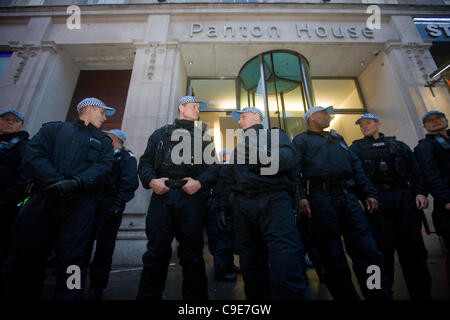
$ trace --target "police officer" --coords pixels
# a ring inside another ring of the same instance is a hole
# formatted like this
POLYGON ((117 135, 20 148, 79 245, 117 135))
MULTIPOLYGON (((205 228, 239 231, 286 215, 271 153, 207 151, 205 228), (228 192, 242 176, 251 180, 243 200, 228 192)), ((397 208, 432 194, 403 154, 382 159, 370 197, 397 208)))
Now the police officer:
MULTIPOLYGON (((214 266, 214 279, 217 281, 234 281, 237 279, 236 272, 240 269, 234 265, 233 246, 232 220, 230 212, 217 212, 219 199, 216 185, 211 190, 211 194, 208 200, 209 212, 207 220, 207 224, 208 244, 210 251, 214 258, 213 260, 214 266)), ((225 165, 229 164, 232 150, 224 148, 219 154, 222 158, 222 164, 225 165)))
POLYGON ((111 140, 99 129, 108 116, 116 111, 95 98, 86 98, 76 106, 80 117, 73 122, 52 122, 44 124, 28 144, 23 163, 25 171, 33 183, 30 199, 20 210, 13 228, 11 251, 5 262, 5 268, 7 283, 7 293, 10 298, 39 298, 40 292, 45 274, 45 266, 50 249, 55 248, 55 272, 56 277, 55 292, 55 299, 78 299, 82 294, 89 258, 89 246, 93 232, 95 212, 95 195, 97 188, 103 184, 111 169, 113 161, 111 140))
POLYGON ((301 300, 310 298, 309 289, 302 264, 303 252, 301 241, 296 229, 292 206, 290 173, 295 167, 295 152, 287 135, 279 129, 265 130, 262 124, 263 116, 261 111, 254 107, 247 107, 239 111, 233 111, 232 117, 237 120, 242 131, 244 138, 234 151, 232 158, 232 164, 222 167, 219 178, 220 210, 222 214, 228 206, 232 206, 234 236, 244 282, 244 290, 247 300, 301 300), (261 153, 271 158, 269 162, 261 157, 261 153))
POLYGON ((96 242, 94 258, 89 268, 90 284, 90 290, 88 294, 88 299, 101 300, 103 290, 107 287, 117 235, 121 222, 126 203, 134 197, 134 192, 138 188, 139 184, 137 172, 137 162, 133 153, 124 147, 126 139, 125 133, 118 129, 114 129, 109 131, 104 131, 111 139, 114 150, 112 171, 108 178, 108 182, 104 185, 103 197, 98 201, 95 237, 96 242))
POLYGON ((450 259, 449 255, 450 247, 450 129, 448 129, 448 121, 444 113, 436 110, 433 110, 426 113, 422 118, 423 126, 428 133, 424 139, 420 140, 414 151, 415 156, 424 176, 426 188, 432 195, 434 200, 432 217, 434 226, 437 232, 442 238, 447 251, 446 260, 448 287, 450 293, 450 259))
MULTIPOLYGON (((182 295, 184 300, 204 300, 208 298, 207 287, 207 281, 203 256, 203 232, 204 224, 208 210, 204 191, 210 189, 217 177, 216 167, 195 159, 195 154, 202 154, 209 145, 208 141, 200 142, 198 147, 195 137, 199 134, 203 135, 206 128, 195 127, 195 122, 199 117, 199 110, 207 104, 192 96, 185 96, 180 99, 178 104, 179 116, 172 125, 167 125, 156 130, 149 138, 146 150, 140 159, 138 169, 139 176, 144 188, 153 190, 146 220, 147 249, 142 258, 144 266, 142 271, 137 299, 161 299, 167 277, 168 267, 172 255, 171 244, 175 236, 179 244, 177 251, 183 271, 182 295), (178 148, 181 143, 187 141, 191 150, 178 148), (178 162, 178 156, 189 159, 178 162)), ((210 153, 215 156, 213 147, 210 153)))
MULTIPOLYGON (((23 130, 24 122, 24 117, 19 111, 13 110, 4 110, 0 115, 0 209, 2 221, 0 225, 0 263, 6 257, 9 245, 9 240, 11 229, 19 208, 18 204, 24 200, 27 183, 27 177, 23 170, 22 161, 28 141, 29 133, 23 130)), ((0 288, 3 288, 3 276, 0 275, 0 288)))
POLYGON ((370 232, 368 224, 357 198, 349 189, 353 185, 358 185, 364 195, 365 203, 369 212, 375 210, 379 204, 375 198, 377 192, 364 173, 360 162, 356 155, 350 151, 343 138, 333 130, 329 132, 322 130, 329 126, 334 107, 326 107, 317 106, 309 109, 305 114, 304 118, 308 124, 308 130, 304 133, 298 135, 292 140, 297 152, 297 164, 303 179, 305 187, 300 186, 300 209, 302 213, 311 216, 314 227, 315 243, 320 255, 321 262, 325 270, 326 282, 328 288, 334 299, 359 299, 351 279, 351 273, 349 268, 340 235, 344 237, 346 250, 353 262, 353 269, 357 278, 362 292, 366 299, 391 299, 392 295, 390 290, 386 285, 383 268, 383 259, 370 232), (373 265, 377 266, 381 272, 381 289, 374 288, 370 290, 365 283, 370 275, 366 270, 373 265))
POLYGON ((392 289, 394 277, 394 253, 396 249, 411 299, 430 299, 431 279, 427 264, 427 253, 421 231, 423 211, 428 205, 423 184, 423 178, 412 152, 408 146, 394 137, 386 137, 379 130, 381 124, 378 117, 372 114, 365 114, 357 120, 355 124, 359 125, 364 138, 353 141, 350 150, 356 153, 360 159, 366 174, 378 191, 379 210, 367 216, 374 237, 383 256, 386 273, 392 289))

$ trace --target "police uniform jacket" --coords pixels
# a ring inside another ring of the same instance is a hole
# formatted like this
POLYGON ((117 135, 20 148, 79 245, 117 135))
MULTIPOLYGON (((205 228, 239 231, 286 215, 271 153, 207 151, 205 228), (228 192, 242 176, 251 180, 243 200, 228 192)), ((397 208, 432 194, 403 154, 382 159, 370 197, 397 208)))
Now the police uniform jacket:
POLYGON ((42 188, 50 184, 63 179, 69 179, 76 176, 81 180, 83 191, 92 191, 105 183, 107 177, 111 170, 113 162, 113 150, 111 139, 100 130, 91 124, 85 125, 84 121, 78 119, 73 122, 51 122, 44 124, 36 135, 31 139, 26 150, 24 160, 24 170, 32 180, 36 184, 38 188, 42 188))
POLYGON ((367 176, 376 187, 386 184, 408 187, 408 182, 415 195, 421 194, 425 195, 423 176, 418 166, 413 153, 409 147, 403 142, 398 140, 394 137, 385 137, 383 133, 379 133, 379 140, 372 137, 367 137, 353 141, 350 150, 357 154, 360 159, 367 176))
POLYGON ((20 132, 1 134, 0 137, 0 202, 17 202, 21 201, 24 195, 27 183, 27 177, 23 169, 22 161, 25 152, 26 146, 29 141, 29 134, 25 131, 18 131, 20 132))
MULTIPOLYGON (((189 177, 200 182, 202 186, 202 192, 210 189, 215 183, 217 178, 217 166, 212 164, 207 164, 203 161, 197 164, 194 161, 194 121, 176 119, 173 124, 162 127, 156 130, 149 138, 146 149, 139 160, 138 171, 139 177, 144 188, 150 189, 149 183, 153 179, 157 179, 162 177, 166 177, 170 179, 181 179, 189 177), (171 133, 177 129, 183 129, 188 131, 191 135, 191 163, 174 164, 171 160, 171 152, 174 146, 180 142, 181 138, 177 141, 171 141, 171 133)), ((202 154, 209 145, 209 141, 202 141, 202 154)), ((211 151, 214 156, 215 153, 214 148, 211 151)), ((202 131, 203 134, 206 128, 204 127, 202 131)))
MULTIPOLYGON (((353 181, 357 186, 360 191, 361 198, 376 197, 377 191, 371 183, 364 171, 358 156, 349 149, 342 136, 338 135, 334 130, 328 131, 314 132, 309 130, 294 137, 293 144, 297 152, 297 170, 301 173, 303 180, 309 180, 320 179, 326 181, 353 181)), ((300 187, 300 198, 306 198, 306 193, 303 187, 300 187)), ((299 179, 298 174, 296 179, 299 179)))
MULTIPOLYGON (((423 173, 426 187, 428 191, 432 194, 433 198, 443 203, 450 203, 450 140, 440 135, 427 134, 425 138, 419 141, 418 145, 414 148, 414 154, 423 173)), ((450 136, 450 128, 447 132, 450 136)))
POLYGON ((105 186, 105 192, 106 196, 112 197, 124 203, 130 201, 134 196, 134 191, 138 188, 139 184, 137 169, 137 162, 133 153, 125 148, 115 149, 113 156, 114 160, 111 174, 105 186))
MULTIPOLYGON (((223 207, 228 207, 228 197, 231 192, 245 195, 250 197, 254 197, 262 193, 281 191, 291 191, 292 185, 291 176, 292 172, 295 168, 295 151, 288 136, 281 129, 271 129, 267 131, 267 142, 270 143, 273 132, 277 130, 279 134, 279 164, 278 171, 272 175, 261 175, 261 164, 239 164, 238 159, 238 146, 234 151, 232 157, 233 163, 224 165, 220 168, 217 190, 220 196, 219 205, 223 207)), ((252 129, 256 130, 258 140, 260 135, 260 130, 264 128, 260 123, 244 130, 245 131, 252 129)), ((265 166, 269 167, 270 163, 265 166)))

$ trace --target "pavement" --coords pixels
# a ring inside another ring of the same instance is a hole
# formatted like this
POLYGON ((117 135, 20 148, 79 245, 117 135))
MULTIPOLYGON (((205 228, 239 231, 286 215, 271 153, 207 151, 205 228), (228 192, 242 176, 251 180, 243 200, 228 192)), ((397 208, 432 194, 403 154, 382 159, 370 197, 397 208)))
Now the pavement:
MULTIPOLYGON (((142 266, 113 266, 108 287, 104 292, 104 300, 135 300, 137 292, 142 266)), ((439 238, 434 234, 428 236, 426 243, 429 255, 428 262, 430 273, 432 277, 432 300, 450 300, 445 271, 445 264, 444 257, 439 238)), ((208 281, 209 300, 245 300, 244 285, 242 275, 238 274, 236 282, 218 282, 214 281, 213 264, 213 258, 209 253, 205 243, 204 256, 208 281)), ((168 300, 181 300, 182 270, 178 262, 176 255, 175 249, 168 270, 168 277, 165 290, 163 295, 163 299, 168 300)), ((321 283, 314 269, 308 268, 306 272, 310 287, 311 296, 313 300, 333 300, 325 285, 321 283)), ((402 274, 398 259, 396 259, 394 286, 393 288, 395 300, 409 300, 409 295, 402 274)), ((52 292, 55 280, 50 270, 48 270, 42 297, 43 300, 51 300, 52 292)), ((362 298, 358 287, 355 275, 353 273, 353 281, 358 292, 362 298)), ((238 256, 235 256, 235 265, 239 264, 238 256)), ((350 266, 352 261, 348 259, 350 266)))

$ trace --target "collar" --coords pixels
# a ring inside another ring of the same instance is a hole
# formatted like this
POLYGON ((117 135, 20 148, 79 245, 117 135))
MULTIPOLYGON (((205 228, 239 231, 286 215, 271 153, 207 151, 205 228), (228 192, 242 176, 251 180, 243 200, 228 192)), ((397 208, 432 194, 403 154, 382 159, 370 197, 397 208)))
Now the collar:
POLYGON ((244 132, 248 130, 249 129, 259 130, 260 129, 264 129, 264 126, 261 124, 256 124, 254 125, 249 127, 243 130, 244 132))
POLYGON ((194 124, 196 123, 192 120, 180 119, 175 119, 174 123, 175 127, 180 128, 182 128, 190 130, 194 129, 194 124))
POLYGON ((379 132, 379 137, 378 139, 374 139, 373 136, 363 138, 366 140, 370 142, 379 141, 379 140, 383 140, 385 136, 383 133, 379 132))
POLYGON ((27 132, 23 130, 21 131, 10 133, 0 134, 0 141, 9 141, 14 138, 17 137, 24 139, 28 138, 29 136, 28 132, 27 132))
POLYGON ((308 128, 306 132, 308 134, 323 136, 326 136, 330 134, 328 133, 330 132, 326 131, 323 130, 319 132, 313 131, 312 131, 308 128))
MULTIPOLYGON (((435 135, 436 134, 432 134, 428 133, 426 134, 426 138, 433 138, 435 135)), ((450 129, 447 129, 446 131, 448 136, 450 136, 450 129)), ((437 134, 436 135, 438 135, 443 136, 440 134, 441 133, 437 134)), ((443 135, 444 139, 447 139, 444 137, 443 135)))
POLYGON ((75 126, 82 128, 86 128, 93 134, 97 134, 102 132, 102 131, 90 123, 87 125, 86 126, 85 122, 77 117, 73 122, 75 126))

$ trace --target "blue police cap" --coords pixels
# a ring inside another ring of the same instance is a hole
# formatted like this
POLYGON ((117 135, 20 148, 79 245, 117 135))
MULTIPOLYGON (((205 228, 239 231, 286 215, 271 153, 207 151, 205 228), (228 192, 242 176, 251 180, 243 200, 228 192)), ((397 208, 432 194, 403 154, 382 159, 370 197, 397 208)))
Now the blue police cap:
POLYGON ((445 114, 439 111, 435 110, 431 110, 424 114, 424 116, 422 118, 422 122, 425 123, 426 118, 431 115, 433 114, 437 114, 443 116, 445 118, 446 118, 445 114))
POLYGON ((185 96, 179 99, 178 105, 183 105, 189 103, 199 103, 200 105, 200 110, 206 110, 207 106, 206 102, 199 100, 197 97, 193 96, 185 96))
POLYGON ((239 111, 232 111, 232 113, 231 115, 233 119, 238 120, 240 119, 240 114, 245 113, 249 113, 247 112, 254 113, 260 115, 261 119, 263 116, 263 114, 261 110, 255 107, 245 107, 245 108, 239 111))
POLYGON ((83 108, 89 106, 96 106, 102 108, 106 110, 106 114, 107 116, 111 116, 115 114, 115 109, 107 106, 100 100, 96 98, 84 98, 77 106, 77 111, 79 111, 83 108))
POLYGON ((370 113, 367 113, 363 115, 358 119, 357 119, 355 123, 357 126, 360 122, 360 120, 365 119, 371 119, 376 121, 374 122, 379 122, 379 118, 375 115, 370 113))
POLYGON ((325 110, 330 115, 334 112, 334 108, 331 106, 326 107, 318 106, 313 106, 305 113, 304 117, 305 121, 307 121, 311 115, 317 112, 325 110))
POLYGON ((107 133, 112 134, 116 136, 121 140, 124 142, 125 140, 126 142, 126 136, 124 132, 118 129, 113 129, 109 131, 104 131, 104 133, 107 133))
POLYGON ((9 113, 14 115, 22 121, 24 121, 24 117, 23 116, 19 111, 10 109, 7 109, 0 113, 0 117, 2 117, 7 114, 9 113))

